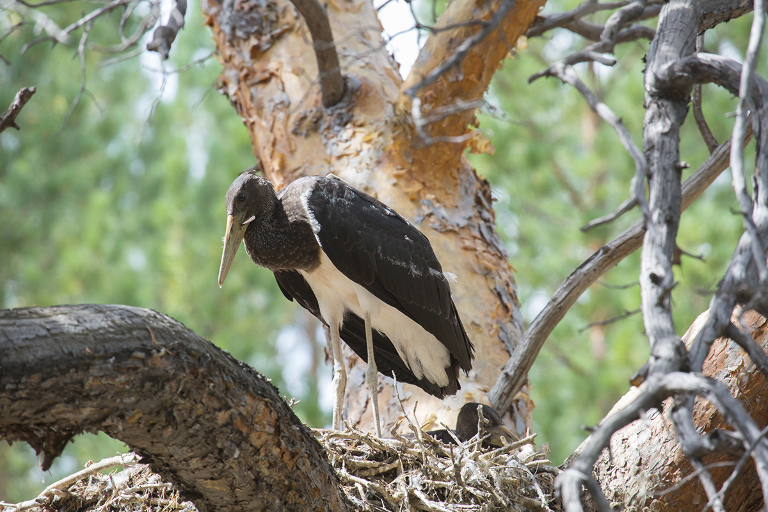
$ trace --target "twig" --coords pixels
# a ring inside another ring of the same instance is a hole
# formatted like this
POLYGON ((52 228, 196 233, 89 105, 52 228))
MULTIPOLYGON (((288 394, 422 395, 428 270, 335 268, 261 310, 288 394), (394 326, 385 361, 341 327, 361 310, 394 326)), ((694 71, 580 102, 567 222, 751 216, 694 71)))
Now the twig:
POLYGON ((133 453, 112 457, 93 464, 80 471, 51 484, 40 493, 37 498, 16 504, 9 504, 3 503, 3 506, 13 509, 17 512, 31 508, 40 506, 42 502, 50 498, 55 492, 66 489, 75 483, 89 476, 99 472, 105 469, 121 465, 127 467, 136 464, 139 460, 139 456, 133 453))
POLYGON ((597 321, 590 323, 583 327, 578 330, 579 333, 583 332, 593 327, 603 325, 608 325, 624 319, 634 315, 641 312, 641 308, 639 308, 629 311, 625 310, 623 314, 619 315, 603 320, 597 321))
POLYGON ((660 491, 655 491, 651 494, 655 497, 658 497, 666 495, 670 493, 676 492, 681 489, 684 484, 699 476, 702 471, 707 471, 710 469, 714 469, 724 467, 732 467, 736 465, 736 463, 731 461, 724 461, 722 462, 716 462, 704 465, 682 478, 674 485, 660 491))
POLYGON ((759 442, 763 440, 768 430, 768 426, 761 431, 760 436, 755 439, 737 463, 734 469, 715 496, 712 497, 702 511, 705 512, 711 506, 715 509, 715 504, 721 501, 727 491, 733 483, 756 448, 759 442))
POLYGON ((753 20, 746 58, 742 69, 739 90, 739 97, 736 110, 736 117, 733 130, 731 152, 731 166, 734 190, 741 210, 744 226, 751 239, 751 248, 761 283, 768 279, 768 274, 765 251, 757 235, 752 216, 752 202, 747 193, 743 157, 742 143, 744 139, 746 119, 746 103, 749 97, 765 26, 765 3, 761 0, 756 0, 754 4, 753 20))
POLYGON ((35 86, 22 88, 16 95, 8 109, 0 115, 0 133, 1 133, 10 127, 20 131, 20 126, 15 121, 22 109, 31 98, 36 91, 35 86))
MULTIPOLYGON (((630 185, 631 195, 612 214, 593 220, 581 229, 585 232, 597 226, 611 222, 637 205, 641 208, 646 219, 650 214, 645 196, 645 177, 647 173, 647 165, 644 155, 633 141, 630 133, 621 120, 605 103, 601 102, 589 88, 580 80, 573 67, 562 62, 555 62, 541 73, 551 76, 555 76, 563 82, 571 85, 583 95, 591 109, 612 127, 617 133, 622 144, 634 161, 636 170, 630 185)), ((537 78, 538 74, 530 78, 529 83, 537 78)))
POLYGON ((85 47, 93 22, 89 22, 85 27, 78 46, 77 53, 80 62, 81 80, 80 87, 76 96, 70 105, 65 115, 57 135, 61 134, 65 129, 68 123, 70 117, 79 103, 82 96, 85 91, 86 85, 86 72, 85 51, 85 47))
POLYGON ((184 18, 186 13, 187 5, 187 0, 176 0, 173 8, 170 14, 167 24, 157 27, 153 34, 153 39, 146 46, 147 50, 156 52, 160 54, 163 61, 168 58, 172 43, 174 42, 180 29, 184 26, 185 22, 184 18))

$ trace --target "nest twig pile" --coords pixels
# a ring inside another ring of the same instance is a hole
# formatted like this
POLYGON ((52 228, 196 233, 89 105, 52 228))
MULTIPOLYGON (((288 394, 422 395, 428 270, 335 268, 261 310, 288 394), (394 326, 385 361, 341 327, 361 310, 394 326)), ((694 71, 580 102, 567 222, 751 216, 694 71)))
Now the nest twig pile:
POLYGON ((108 458, 94 464, 89 464, 87 468, 50 485, 35 499, 16 504, 0 503, 0 511, 5 512, 39 511, 76 512, 86 511, 95 512, 198 512, 192 502, 181 500, 178 492, 173 485, 162 481, 160 476, 152 472, 148 465, 138 464, 139 456, 129 453, 124 455, 108 458), (99 471, 124 466, 122 471, 106 474, 99 471))
MULTIPOLYGON (((344 432, 320 430, 316 432, 341 480, 343 489, 354 509, 370 511, 400 511, 421 510, 438 512, 507 510, 514 511, 533 510, 559 512, 559 506, 553 502, 554 477, 558 470, 552 467, 544 454, 533 450, 533 436, 497 449, 487 449, 482 446, 483 431, 468 442, 448 446, 410 425, 415 434, 409 437, 400 435, 393 429, 392 438, 383 439, 350 427, 344 432)), ((37 512, 54 510, 58 512, 198 512, 193 503, 181 500, 175 486, 165 482, 146 465, 140 464, 138 455, 130 453, 91 464, 85 469, 50 485, 35 499, 16 504, 0 503, 0 512, 37 512), (105 474, 100 471, 121 466, 125 467, 122 471, 105 474)))
POLYGON ((487 449, 482 446, 483 431, 468 441, 454 445, 447 445, 422 432, 411 424, 414 436, 403 436, 396 433, 397 425, 392 431, 392 439, 385 439, 348 427, 346 432, 318 430, 319 440, 326 448, 331 462, 341 479, 344 490, 350 502, 360 510, 383 511, 399 511, 418 510, 448 512, 446 511, 540 510, 553 512, 559 508, 553 501, 554 478, 558 470, 540 453, 533 450, 534 435, 497 449, 487 449))

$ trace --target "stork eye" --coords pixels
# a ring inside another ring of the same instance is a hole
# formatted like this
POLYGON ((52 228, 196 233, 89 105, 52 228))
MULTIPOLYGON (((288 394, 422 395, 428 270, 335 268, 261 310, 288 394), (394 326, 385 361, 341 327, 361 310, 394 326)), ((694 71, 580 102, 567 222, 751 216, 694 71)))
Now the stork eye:
POLYGON ((246 199, 246 195, 244 192, 240 192, 237 196, 237 200, 240 202, 242 202, 246 199))

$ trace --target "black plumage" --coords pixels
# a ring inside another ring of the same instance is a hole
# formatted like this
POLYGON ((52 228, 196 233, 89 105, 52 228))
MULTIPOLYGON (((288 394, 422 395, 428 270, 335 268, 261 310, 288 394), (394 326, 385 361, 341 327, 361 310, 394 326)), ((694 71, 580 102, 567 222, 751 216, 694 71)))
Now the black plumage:
MULTIPOLYGON (((501 447, 505 443, 510 443, 520 439, 505 426, 502 419, 495 409, 485 404, 471 402, 465 404, 458 413, 456 427, 455 436, 460 442, 465 442, 473 438, 478 432, 478 406, 481 407, 483 416, 487 422, 484 427, 485 431, 488 436, 483 442, 483 446, 490 447, 501 447)), ((455 438, 445 429, 425 432, 433 437, 447 444, 456 444, 455 438)))
POLYGON ((416 228, 386 205, 333 176, 300 178, 276 194, 270 181, 252 172, 245 172, 233 182, 226 195, 228 222, 219 280, 222 285, 241 240, 245 242, 246 251, 254 262, 273 271, 280 289, 288 299, 295 300, 332 329, 334 323, 341 324, 339 335, 363 360, 368 361, 364 316, 370 317, 375 362, 383 374, 390 375, 394 372, 399 381, 411 383, 440 398, 459 390, 459 369, 471 370, 474 349, 464 329, 451 296, 449 282, 427 238, 416 228))

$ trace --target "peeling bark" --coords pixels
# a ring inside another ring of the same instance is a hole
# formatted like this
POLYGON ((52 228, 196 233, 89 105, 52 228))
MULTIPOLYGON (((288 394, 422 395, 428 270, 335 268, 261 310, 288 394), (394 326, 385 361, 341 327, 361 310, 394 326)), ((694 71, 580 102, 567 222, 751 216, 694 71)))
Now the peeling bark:
POLYGON ((77 433, 101 431, 124 442, 167 481, 173 482, 202 511, 292 510, 346 510, 335 472, 330 466, 323 449, 279 395, 277 389, 261 375, 174 320, 150 310, 121 306, 88 305, 0 310, 0 439, 25 441, 44 456, 44 471, 77 433))

